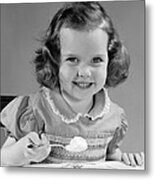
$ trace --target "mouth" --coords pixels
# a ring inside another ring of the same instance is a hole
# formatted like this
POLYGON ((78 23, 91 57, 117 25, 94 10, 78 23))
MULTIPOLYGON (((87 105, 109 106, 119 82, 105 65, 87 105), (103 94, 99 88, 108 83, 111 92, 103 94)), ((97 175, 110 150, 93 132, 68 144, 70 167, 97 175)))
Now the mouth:
POLYGON ((91 87, 94 83, 92 82, 85 82, 79 81, 81 82, 72 81, 74 82, 72 83, 81 89, 87 89, 91 87))

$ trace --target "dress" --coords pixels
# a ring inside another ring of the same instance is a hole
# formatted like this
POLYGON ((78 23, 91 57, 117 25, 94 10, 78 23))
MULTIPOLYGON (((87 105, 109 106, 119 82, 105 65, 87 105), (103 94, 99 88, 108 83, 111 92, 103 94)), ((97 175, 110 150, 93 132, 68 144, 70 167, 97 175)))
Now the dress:
POLYGON ((30 132, 34 131, 38 133, 43 131, 52 145, 50 154, 42 163, 62 162, 67 161, 94 161, 102 159, 106 160, 107 153, 113 153, 115 149, 119 147, 126 132, 128 127, 126 117, 123 109, 109 99, 108 95, 105 89, 102 89, 99 93, 94 96, 94 102, 90 112, 83 116, 80 114, 76 114, 72 109, 66 102, 61 95, 58 89, 50 91, 48 88, 42 87, 39 91, 33 94, 26 96, 20 96, 15 99, 6 107, 4 109, 1 114, 1 122, 6 128, 10 136, 12 136, 17 140, 18 140, 30 132), (69 150, 70 145, 73 139, 82 139, 87 145, 85 149, 80 151, 69 150))

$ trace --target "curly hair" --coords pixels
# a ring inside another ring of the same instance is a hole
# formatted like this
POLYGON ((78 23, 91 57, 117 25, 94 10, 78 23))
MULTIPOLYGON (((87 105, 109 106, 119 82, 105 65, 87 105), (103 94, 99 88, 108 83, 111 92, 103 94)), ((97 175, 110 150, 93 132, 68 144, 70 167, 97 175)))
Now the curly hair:
POLYGON ((37 80, 41 85, 41 86, 45 86, 51 88, 59 87, 59 68, 61 59, 60 56, 60 32, 61 28, 65 27, 77 30, 83 31, 87 31, 99 28, 103 29, 107 33, 109 38, 108 41, 108 48, 107 46, 108 54, 108 59, 107 77, 105 87, 114 87, 125 80, 128 76, 130 60, 128 53, 126 49, 121 42, 117 33, 113 26, 111 19, 107 14, 103 7, 97 2, 71 2, 65 4, 55 15, 52 20, 46 32, 46 34, 42 41, 43 47, 36 51, 36 57, 34 61, 37 80))

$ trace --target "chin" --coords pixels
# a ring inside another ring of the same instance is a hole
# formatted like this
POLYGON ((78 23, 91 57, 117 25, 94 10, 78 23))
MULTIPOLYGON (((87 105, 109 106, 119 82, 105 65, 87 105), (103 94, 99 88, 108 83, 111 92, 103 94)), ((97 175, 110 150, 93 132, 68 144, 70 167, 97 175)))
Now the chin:
POLYGON ((95 93, 90 93, 86 92, 88 93, 78 93, 74 94, 74 97, 78 100, 82 100, 92 98, 94 94, 97 94, 95 93))

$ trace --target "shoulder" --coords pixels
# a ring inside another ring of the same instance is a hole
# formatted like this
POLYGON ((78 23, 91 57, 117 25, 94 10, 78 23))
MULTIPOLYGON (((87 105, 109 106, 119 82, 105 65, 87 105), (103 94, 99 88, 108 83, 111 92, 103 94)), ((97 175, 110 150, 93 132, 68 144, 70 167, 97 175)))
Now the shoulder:
POLYGON ((121 106, 114 102, 110 100, 110 109, 109 113, 110 117, 114 120, 112 121, 116 121, 114 122, 117 123, 119 127, 123 127, 122 126, 126 128, 128 127, 127 116, 125 112, 124 108, 121 107, 121 106))
POLYGON ((17 97, 8 104, 1 112, 1 122, 5 125, 6 125, 10 122, 8 122, 9 120, 9 115, 11 119, 12 117, 13 119, 13 115, 16 116, 17 112, 18 112, 26 106, 27 106, 28 102, 28 96, 19 96, 17 97))
POLYGON ((38 123, 34 115, 33 110, 33 106, 32 102, 37 99, 38 95, 38 92, 32 94, 20 96, 17 97, 12 101, 2 110, 1 115, 1 122, 9 132, 14 135, 17 139, 23 136, 27 133, 36 129, 37 129, 37 125, 38 123))
POLYGON ((33 101, 36 101, 34 100, 38 99, 39 93, 37 92, 32 94, 26 95, 20 95, 13 99, 10 103, 5 106, 1 112, 1 116, 3 119, 6 115, 7 114, 12 114, 16 113, 20 111, 22 111, 27 108, 31 106, 33 101))
POLYGON ((118 104, 110 100, 110 109, 111 113, 112 113, 120 115, 125 113, 124 108, 122 107, 118 104))

